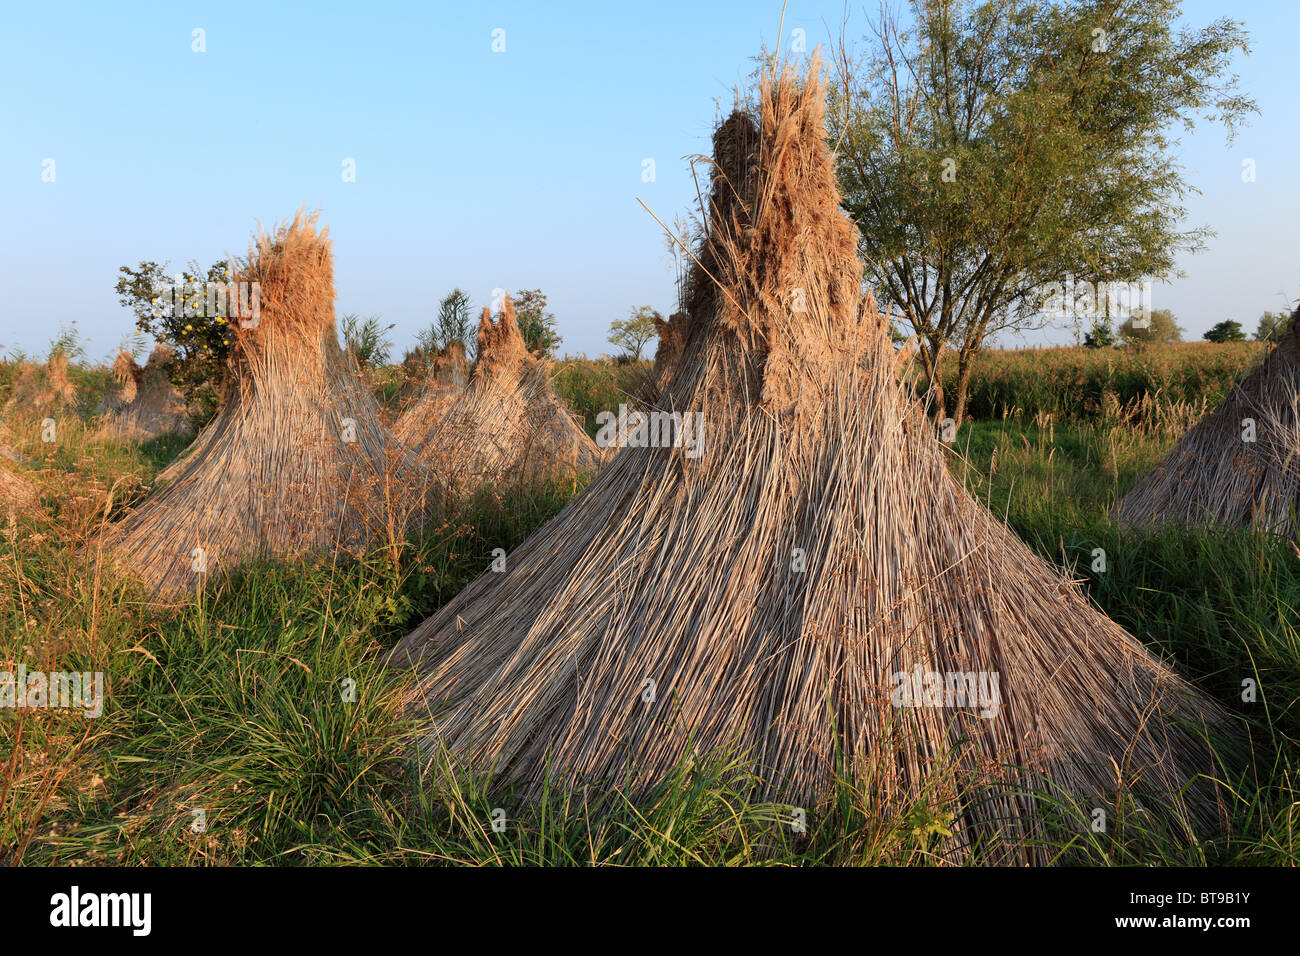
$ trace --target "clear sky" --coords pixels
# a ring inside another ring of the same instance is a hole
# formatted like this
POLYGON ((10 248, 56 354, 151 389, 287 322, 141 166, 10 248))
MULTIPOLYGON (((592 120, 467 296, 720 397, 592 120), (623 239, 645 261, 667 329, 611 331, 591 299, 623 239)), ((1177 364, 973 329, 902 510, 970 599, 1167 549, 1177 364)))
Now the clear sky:
MULTIPOLYGON (((0 277, 5 292, 0 345, 43 353, 61 325, 76 321, 94 358, 109 356, 134 323, 112 291, 118 266, 144 259, 208 263, 227 253, 243 253, 257 221, 270 226, 303 205, 319 207, 334 239, 338 311, 382 315, 401 351, 432 320, 438 298, 457 284, 486 305, 494 288, 543 288, 559 321, 563 352, 602 353, 610 321, 645 303, 669 311, 674 291, 661 230, 636 201, 640 196, 665 222, 695 206, 695 188, 684 156, 707 152, 715 117, 753 68, 752 57, 778 39, 781 0, 556 3, 236 2, 9 4, 0 38, 0 277), (203 29, 206 53, 193 52, 195 29, 203 29), (355 161, 356 182, 343 181, 344 161, 355 161), (54 182, 41 180, 46 159, 54 160, 54 182), (504 52, 493 52, 495 30, 504 30, 504 52)), ((1186 1, 1185 20, 1199 26, 1226 12, 1248 24, 1254 49, 1236 68, 1263 111, 1230 148, 1217 126, 1184 137, 1182 157, 1194 186, 1189 222, 1218 230, 1208 252, 1182 261, 1188 278, 1155 289, 1153 308, 1171 307, 1193 338, 1222 318, 1237 318, 1252 332, 1259 313, 1300 297, 1300 196, 1293 168, 1300 138, 1294 43, 1300 32, 1300 5, 1290 0, 1186 1), (1244 158, 1255 160, 1256 182, 1241 182, 1244 158)), ((840 0, 789 0, 783 32, 804 29, 810 47, 837 29, 844 9, 840 0)), ((859 4, 850 29, 866 25, 859 4)))

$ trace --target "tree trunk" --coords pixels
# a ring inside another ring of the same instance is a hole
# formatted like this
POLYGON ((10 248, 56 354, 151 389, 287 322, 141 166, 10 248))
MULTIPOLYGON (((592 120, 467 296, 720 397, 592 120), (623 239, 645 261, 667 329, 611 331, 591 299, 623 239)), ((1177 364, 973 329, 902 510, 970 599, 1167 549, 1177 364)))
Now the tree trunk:
POLYGON ((968 387, 977 350, 970 350, 961 352, 959 357, 956 390, 953 417, 958 427, 961 426, 965 413, 967 401, 968 387))
POLYGON ((941 374, 939 369, 943 346, 941 341, 931 341, 927 343, 924 339, 918 338, 918 342, 926 370, 928 381, 927 396, 931 402, 931 413, 937 421, 943 421, 945 408, 945 399, 941 374))

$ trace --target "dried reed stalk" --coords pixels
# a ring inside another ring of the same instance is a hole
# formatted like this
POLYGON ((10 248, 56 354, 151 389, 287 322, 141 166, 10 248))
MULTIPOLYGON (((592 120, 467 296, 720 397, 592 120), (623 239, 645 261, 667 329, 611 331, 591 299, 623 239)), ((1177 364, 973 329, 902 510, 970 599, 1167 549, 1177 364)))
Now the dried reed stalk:
MULTIPOLYGON (((756 115, 738 110, 717 130, 709 228, 690 287, 686 343, 660 404, 705 415, 705 453, 692 460, 681 449, 625 448, 564 511, 508 556, 506 571, 486 573, 400 643, 392 660, 417 666, 420 677, 412 705, 431 716, 424 746, 448 750, 460 767, 493 772, 535 797, 548 773, 567 783, 617 784, 642 794, 687 757, 740 747, 768 780, 765 795, 810 808, 828 797, 838 771, 874 781, 883 805, 917 796, 947 763, 969 792, 949 852, 957 856, 972 840, 1000 838, 1007 859, 1042 861, 1030 840, 1040 824, 1040 770, 1057 792, 1099 807, 1121 788, 1159 805, 1182 804, 1182 787, 1215 766, 1197 731, 1223 722, 1222 712, 1093 607, 1074 584, 1036 555, 954 482, 922 410, 898 387, 885 321, 862 292, 854 229, 842 213, 823 123, 823 81, 815 65, 805 79, 775 71, 761 82, 756 115), (925 671, 1000 674, 1001 705, 992 720, 976 704, 901 708, 890 703, 893 674, 925 671)), ((1189 787, 1190 816, 1205 821, 1213 814, 1206 789, 1189 787)))
POLYGON ((1142 477, 1116 506, 1116 517, 1132 526, 1159 523, 1217 524, 1284 533, 1297 531, 1296 516, 1300 506, 1300 312, 1298 308, 1283 339, 1228 395, 1220 407, 1190 428, 1156 468, 1142 477))
POLYGON ((29 507, 35 503, 37 498, 37 489, 32 483, 3 467, 0 467, 0 505, 4 506, 7 511, 11 512, 29 507))
POLYGON ((174 598, 246 559, 265 556, 293 557, 309 552, 358 553, 377 542, 396 545, 418 505, 411 490, 424 481, 416 464, 398 448, 381 425, 377 403, 339 347, 335 326, 332 250, 326 230, 316 231, 317 216, 300 214, 270 235, 259 231, 239 280, 260 283, 261 317, 237 323, 231 351, 226 402, 173 472, 174 480, 104 535, 103 550, 121 555, 158 598, 174 598))

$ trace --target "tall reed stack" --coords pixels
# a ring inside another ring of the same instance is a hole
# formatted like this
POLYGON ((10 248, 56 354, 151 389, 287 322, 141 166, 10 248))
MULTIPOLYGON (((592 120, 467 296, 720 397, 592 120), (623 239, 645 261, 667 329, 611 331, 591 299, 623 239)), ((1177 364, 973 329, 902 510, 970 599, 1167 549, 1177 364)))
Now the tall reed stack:
POLYGON ((44 365, 26 364, 19 370, 6 406, 7 411, 21 416, 48 415, 75 408, 78 401, 77 390, 68 377, 69 359, 67 353, 61 350, 54 350, 44 365))
POLYGON ((1113 806, 1117 792, 1206 825, 1215 817, 1211 791, 1199 776, 1216 769, 1201 732, 1224 725, 1224 713, 1092 606, 1075 585, 1034 553, 950 478, 942 450, 919 406, 898 385, 886 322, 863 292, 855 229, 843 214, 824 127, 824 84, 815 62, 805 75, 772 69, 761 81, 755 106, 735 111, 716 131, 707 236, 692 257, 684 346, 659 404, 702 420, 701 447, 625 447, 558 516, 399 643, 392 660, 419 670, 412 706, 429 719, 423 746, 451 754, 458 769, 488 772, 529 800, 552 788, 592 783, 646 795, 687 759, 740 750, 765 780, 761 795, 813 811, 830 801, 839 773, 869 782, 882 807, 899 808, 944 780, 961 784, 962 810, 945 852, 955 859, 978 842, 993 859, 1043 862, 1032 841, 1045 819, 1038 794, 1047 789, 1084 807, 1113 806))
POLYGON ((423 481, 414 462, 400 451, 381 424, 376 401, 339 346, 335 322, 332 248, 325 228, 317 232, 317 216, 300 213, 271 234, 259 232, 237 280, 260 284, 260 316, 234 321, 226 400, 217 416, 196 439, 192 451, 176 465, 169 484, 105 534, 102 549, 120 556, 158 598, 176 598, 250 558, 299 556, 311 552, 358 554, 371 546, 399 542, 417 505, 413 489, 423 481))
POLYGON ((418 350, 403 363, 408 369, 409 383, 406 389, 412 397, 394 427, 397 438, 404 443, 419 441, 430 423, 441 422, 455 402, 463 395, 469 381, 470 369, 464 344, 459 341, 453 341, 427 356, 422 350, 418 350))
POLYGON ((114 362, 113 371, 114 384, 106 396, 102 408, 105 418, 99 432, 102 436, 141 442, 150 440, 165 434, 191 435, 193 431, 190 421, 188 405, 182 393, 171 382, 168 372, 174 353, 167 345, 156 345, 145 367, 138 366, 130 352, 122 351, 114 362))
POLYGON ((446 388, 433 381, 424 396, 399 418, 394 431, 454 495, 466 495, 485 485, 513 484, 574 475, 598 467, 602 453, 553 389, 548 361, 528 351, 510 298, 506 296, 496 321, 484 307, 477 334, 477 358, 465 388, 451 404, 445 402, 446 388))

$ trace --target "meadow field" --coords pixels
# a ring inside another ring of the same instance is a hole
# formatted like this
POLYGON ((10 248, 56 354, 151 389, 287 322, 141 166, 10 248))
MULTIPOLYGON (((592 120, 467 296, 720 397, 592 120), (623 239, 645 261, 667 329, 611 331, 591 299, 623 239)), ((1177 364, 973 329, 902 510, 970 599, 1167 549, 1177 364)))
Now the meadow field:
MULTIPOLYGON (((40 508, 5 516, 0 541, 0 669, 103 671, 107 683, 103 715, 18 709, 0 716, 0 863, 11 864, 803 864, 928 864, 955 816, 954 798, 941 782, 908 805, 884 805, 868 780, 843 780, 833 798, 808 815, 806 834, 791 830, 787 808, 748 799, 754 772, 742 754, 711 754, 684 765, 650 797, 632 802, 618 791, 557 790, 541 801, 503 802, 486 780, 466 779, 412 755, 416 721, 397 704, 409 675, 384 667, 385 651, 482 572, 495 548, 511 550, 555 514, 580 489, 577 480, 484 492, 397 548, 378 549, 360 562, 340 558, 245 565, 232 578, 163 613, 147 607, 140 584, 124 577, 88 572, 81 556, 102 529, 149 493, 156 476, 187 444, 172 436, 140 444, 95 438, 96 411, 110 370, 80 362, 70 369, 80 404, 52 442, 41 441, 40 423, 4 414, 19 472, 39 485, 40 508), (509 816, 503 833, 491 826, 498 806, 509 816)), ((1109 516, 1113 504, 1259 356, 1256 345, 1194 345, 1160 348, 988 353, 971 381, 971 415, 950 447, 951 473, 1040 555, 1071 572, 1094 604, 1250 726, 1250 750, 1225 771, 1225 830, 1207 839, 1120 802, 1102 833, 1062 823, 1044 837, 1055 862, 1088 865, 1294 865, 1300 861, 1296 698, 1300 697, 1300 552, 1289 538, 1225 530, 1122 531, 1109 516)), ((645 365, 568 358, 552 369, 557 390, 594 430, 594 414, 622 401, 645 365)), ((0 363, 0 407, 15 381, 17 362, 0 363)), ((375 375, 376 393, 392 400, 392 376, 375 375)))

